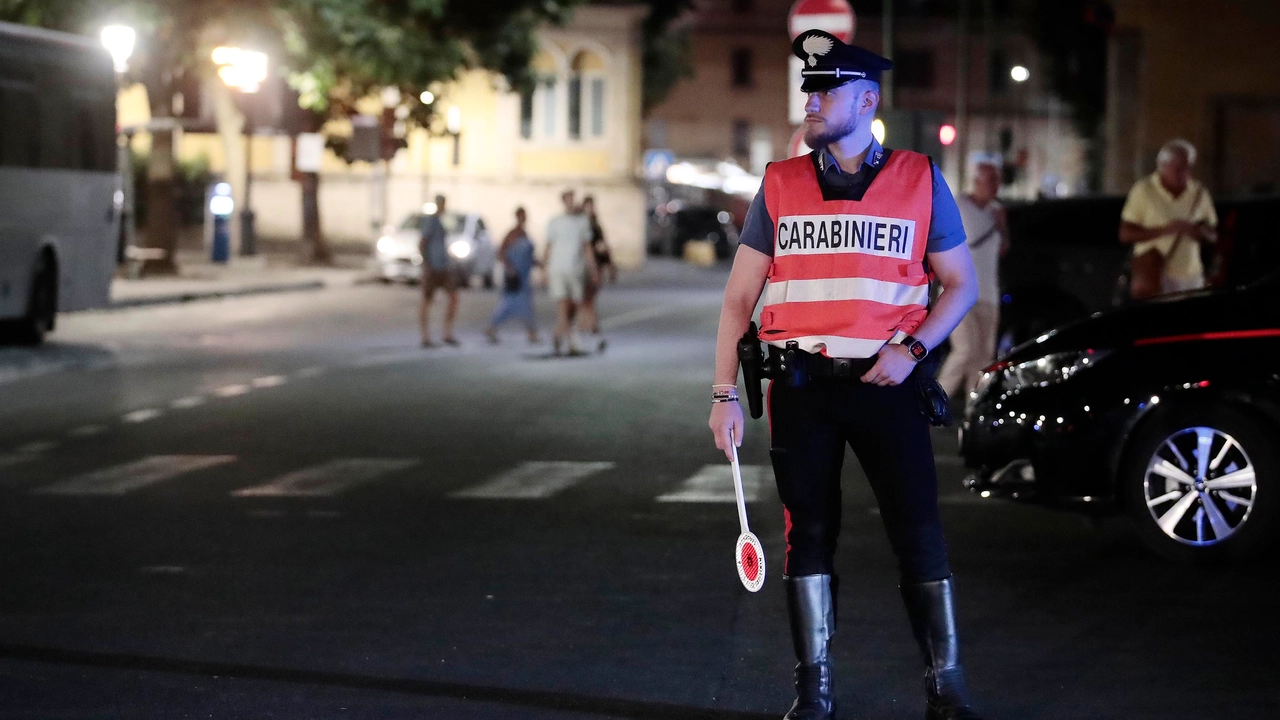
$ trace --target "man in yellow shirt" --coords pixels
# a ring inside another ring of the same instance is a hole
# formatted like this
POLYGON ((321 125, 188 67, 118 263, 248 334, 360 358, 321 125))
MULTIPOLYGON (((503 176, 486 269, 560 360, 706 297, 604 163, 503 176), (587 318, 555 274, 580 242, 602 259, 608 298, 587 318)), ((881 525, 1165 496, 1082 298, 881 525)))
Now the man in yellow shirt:
POLYGON ((1119 238, 1123 244, 1132 244, 1135 258, 1155 248, 1165 259, 1160 293, 1173 293, 1203 288, 1205 283, 1203 267, 1200 256, 1201 242, 1216 242, 1218 220, 1212 199, 1203 185, 1190 176, 1196 160, 1196 148, 1186 140, 1176 139, 1165 144, 1158 153, 1156 172, 1137 181, 1130 191, 1122 211, 1119 238))

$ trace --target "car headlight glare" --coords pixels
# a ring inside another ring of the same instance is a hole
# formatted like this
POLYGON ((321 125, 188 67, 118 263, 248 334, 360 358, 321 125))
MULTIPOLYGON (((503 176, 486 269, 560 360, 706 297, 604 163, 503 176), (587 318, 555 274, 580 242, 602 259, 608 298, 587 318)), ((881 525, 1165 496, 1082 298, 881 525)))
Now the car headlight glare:
POLYGON ((377 241, 376 248, 379 253, 386 254, 392 254, 396 248, 396 243, 393 237, 387 236, 382 236, 377 241))
POLYGON ((452 256, 459 259, 464 259, 470 256, 472 252, 471 244, 466 240, 457 240, 449 245, 449 251, 452 256))
POLYGON ((1109 353, 1091 349, 1087 350, 1055 353, 1046 356, 1003 368, 1004 387, 1005 391, 1014 391, 1028 387, 1043 387, 1068 380, 1076 374, 1095 365, 1109 353))

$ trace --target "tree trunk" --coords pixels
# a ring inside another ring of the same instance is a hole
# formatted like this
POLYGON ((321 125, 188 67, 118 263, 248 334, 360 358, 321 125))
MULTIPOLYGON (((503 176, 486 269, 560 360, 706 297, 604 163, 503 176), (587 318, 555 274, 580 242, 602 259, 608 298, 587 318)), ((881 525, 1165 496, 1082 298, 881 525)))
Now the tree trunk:
POLYGON ((301 177, 302 203, 302 221, 304 256, 304 261, 313 264, 332 265, 332 254, 323 236, 318 201, 319 173, 313 172, 300 173, 301 177))
POLYGON ((164 258, 145 261, 142 269, 145 274, 177 274, 176 254, 178 241, 178 220, 175 195, 174 177, 173 128, 164 128, 152 130, 152 142, 148 164, 147 194, 146 247, 164 249, 164 258))

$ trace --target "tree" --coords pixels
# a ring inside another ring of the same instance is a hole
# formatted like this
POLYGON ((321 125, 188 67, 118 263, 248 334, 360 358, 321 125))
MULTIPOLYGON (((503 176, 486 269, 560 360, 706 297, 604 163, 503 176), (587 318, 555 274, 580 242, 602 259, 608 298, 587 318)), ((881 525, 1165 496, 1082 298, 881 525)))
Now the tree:
POLYGON ((644 22, 642 32, 642 51, 643 77, 642 106, 645 113, 662 102, 675 84, 683 78, 694 77, 691 56, 690 37, 687 29, 673 29, 672 24, 684 11, 693 9, 692 0, 649 0, 650 11, 644 22))
MULTIPOLYGON (((316 130, 328 119, 351 117, 358 101, 390 86, 399 89, 401 97, 413 99, 428 87, 453 80, 462 69, 481 68, 500 74, 512 89, 531 89, 534 81, 529 65, 536 48, 536 28, 547 22, 562 22, 576 0, 558 2, 541 0, 488 0, 484 2, 449 2, 445 0, 405 0, 401 2, 381 2, 377 0, 292 0, 283 21, 291 84, 299 93, 299 105, 311 112, 307 123, 316 130)), ((311 262, 328 262, 329 253, 320 228, 317 173, 302 174, 304 246, 311 262)), ((409 101, 405 123, 432 131, 435 105, 409 101)))

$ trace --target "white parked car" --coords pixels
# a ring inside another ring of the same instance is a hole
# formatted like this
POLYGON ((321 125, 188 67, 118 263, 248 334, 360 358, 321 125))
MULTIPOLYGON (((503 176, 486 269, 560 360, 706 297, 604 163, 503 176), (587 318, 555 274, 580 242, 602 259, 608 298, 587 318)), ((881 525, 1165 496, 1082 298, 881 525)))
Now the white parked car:
MULTIPOLYGON (((493 287, 496 258, 495 247, 482 219, 475 213, 456 213, 446 211, 441 218, 446 232, 446 244, 451 268, 459 274, 464 285, 469 285, 472 278, 478 278, 485 287, 493 287)), ((404 219, 398 227, 387 227, 376 242, 371 263, 376 277, 386 282, 403 281, 414 283, 421 281, 423 260, 420 251, 420 230, 423 213, 413 213, 404 219)))

